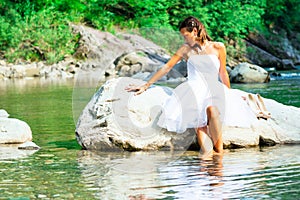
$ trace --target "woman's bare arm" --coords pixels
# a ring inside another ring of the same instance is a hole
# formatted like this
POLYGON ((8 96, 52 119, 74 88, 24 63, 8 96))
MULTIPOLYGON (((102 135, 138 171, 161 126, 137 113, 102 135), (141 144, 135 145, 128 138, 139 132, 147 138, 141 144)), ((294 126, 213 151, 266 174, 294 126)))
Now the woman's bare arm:
POLYGON ((186 50, 186 46, 182 46, 171 58, 168 62, 153 75, 147 82, 147 83, 141 86, 127 87, 126 90, 129 91, 136 91, 135 94, 136 95, 140 94, 148 89, 151 85, 157 81, 165 75, 173 68, 175 64, 183 58, 183 55, 186 50))
POLYGON ((220 63, 219 74, 221 80, 223 84, 227 86, 229 89, 230 87, 230 82, 227 70, 226 69, 226 49, 224 45, 225 44, 219 43, 217 45, 219 56, 220 63))

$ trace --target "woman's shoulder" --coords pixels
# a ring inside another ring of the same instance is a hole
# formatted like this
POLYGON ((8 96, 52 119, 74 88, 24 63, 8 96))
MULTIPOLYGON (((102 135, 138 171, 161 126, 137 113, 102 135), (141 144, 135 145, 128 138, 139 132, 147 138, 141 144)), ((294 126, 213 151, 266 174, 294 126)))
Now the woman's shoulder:
POLYGON ((181 51, 186 53, 186 52, 191 50, 191 49, 190 45, 189 45, 185 43, 184 44, 183 43, 179 49, 181 51))
POLYGON ((214 48, 218 49, 222 49, 226 47, 225 46, 224 43, 220 42, 217 42, 214 41, 210 43, 212 44, 214 48))
POLYGON ((177 50, 176 54, 184 58, 185 58, 188 53, 191 49, 191 48, 188 44, 184 44, 177 50))

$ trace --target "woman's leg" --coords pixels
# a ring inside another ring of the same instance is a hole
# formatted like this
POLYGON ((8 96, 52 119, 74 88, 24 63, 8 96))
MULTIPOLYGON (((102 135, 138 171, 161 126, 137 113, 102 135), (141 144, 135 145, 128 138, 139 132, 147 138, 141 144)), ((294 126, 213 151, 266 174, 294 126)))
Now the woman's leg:
POLYGON ((208 124, 209 132, 213 142, 214 148, 214 150, 218 153, 223 153, 223 147, 222 130, 222 126, 220 120, 220 116, 219 112, 217 108, 213 106, 209 106, 207 109, 208 124))
POLYGON ((213 143, 211 139, 208 135, 208 129, 206 125, 205 127, 197 128, 196 129, 198 143, 201 149, 201 153, 203 154, 207 154, 212 152, 213 150, 213 143))

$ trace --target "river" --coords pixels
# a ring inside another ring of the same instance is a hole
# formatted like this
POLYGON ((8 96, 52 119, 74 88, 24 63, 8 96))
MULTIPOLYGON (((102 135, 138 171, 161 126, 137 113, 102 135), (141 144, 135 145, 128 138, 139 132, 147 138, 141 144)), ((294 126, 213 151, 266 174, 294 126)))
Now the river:
MULTIPOLYGON (((200 158, 198 152, 189 151, 177 153, 165 152, 127 152, 119 153, 82 151, 75 139, 75 123, 82 108, 88 101, 85 96, 80 96, 79 88, 74 87, 74 79, 68 79, 57 81, 45 79, 24 79, 22 80, 0 80, 0 109, 4 108, 12 117, 26 121, 32 129, 34 142, 43 148, 39 151, 26 153, 19 151, 18 156, 8 154, 9 147, 0 145, 1 152, 0 161, 0 199, 107 199, 214 199, 297 199, 300 195, 300 145, 278 145, 270 147, 226 150, 223 157, 215 156, 207 161, 200 158)), ((233 84, 232 87, 255 93, 260 93, 263 97, 272 98, 282 103, 300 107, 300 71, 282 72, 280 77, 273 77, 270 83, 260 84, 233 84)), ((87 87, 84 93, 87 97, 94 92, 95 88, 87 87)))

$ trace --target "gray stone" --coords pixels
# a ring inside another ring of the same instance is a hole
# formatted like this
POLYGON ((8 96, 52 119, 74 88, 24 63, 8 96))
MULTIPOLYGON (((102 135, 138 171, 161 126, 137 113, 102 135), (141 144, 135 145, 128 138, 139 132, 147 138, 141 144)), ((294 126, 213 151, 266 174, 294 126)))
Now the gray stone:
POLYGON ((38 150, 41 148, 33 142, 32 141, 28 141, 18 146, 18 149, 27 150, 38 150))
POLYGON ((282 59, 282 69, 285 70, 296 69, 294 63, 293 65, 293 61, 289 59, 282 59))
POLYGON ((40 75, 40 73, 39 69, 35 66, 26 66, 25 71, 25 76, 28 77, 39 77, 40 75))
POLYGON ((21 78, 25 77, 26 73, 26 70, 24 66, 22 65, 13 65, 11 68, 11 73, 10 78, 21 78))
POLYGON ((0 79, 4 79, 9 77, 11 73, 10 67, 8 67, 2 66, 4 67, 0 67, 0 79))
POLYGON ((6 110, 2 109, 0 109, 0 118, 8 118, 9 116, 9 115, 6 110))
POLYGON ((96 30, 86 26, 78 25, 71 25, 75 33, 80 33, 81 37, 79 42, 79 46, 74 56, 81 59, 80 64, 85 71, 91 71, 95 68, 103 70, 101 73, 98 69, 98 72, 104 75, 99 74, 99 77, 103 78, 107 75, 113 75, 119 73, 119 75, 124 76, 127 74, 130 76, 137 72, 136 68, 133 70, 127 69, 128 65, 130 69, 132 64, 140 64, 141 68, 141 72, 156 70, 155 66, 159 66, 161 62, 158 62, 159 59, 164 60, 168 57, 162 48, 150 41, 140 36, 126 33, 120 33, 116 36, 109 33, 96 30), (112 64, 116 65, 115 72, 112 71, 112 64), (126 67, 123 69, 124 64, 126 67))
POLYGON ((229 75, 230 77, 230 81, 234 83, 260 83, 269 82, 270 79, 269 76, 268 72, 262 68, 256 65, 254 65, 247 63, 241 63, 235 67, 230 73, 229 75))
MULTIPOLYGON (((140 85, 144 83, 143 81, 130 78, 119 78, 109 80, 98 90, 84 109, 78 120, 76 127, 76 137, 79 144, 85 149, 107 151, 113 151, 122 149, 129 150, 145 150, 174 149, 179 150, 188 149, 190 145, 196 144, 195 134, 194 130, 190 129, 183 134, 178 134, 166 131, 156 125, 157 119, 161 112, 162 105, 172 90, 172 88, 156 86, 151 87, 145 92, 135 97, 133 93, 125 91, 124 88, 130 84, 140 85)), ((223 126, 223 139, 225 148, 240 147, 249 147, 259 145, 262 138, 266 141, 271 141, 275 144, 296 143, 300 143, 300 125, 298 122, 300 119, 300 108, 281 104, 273 100, 264 98, 267 109, 271 112, 272 117, 267 120, 258 120, 249 128, 227 127, 223 126)))
POLYGON ((4 60, 0 60, 0 65, 1 67, 6 66, 6 61, 4 60))
POLYGON ((0 144, 22 143, 33 140, 32 139, 32 134, 31 130, 29 126, 26 122, 17 119, 11 118, 6 118, 0 117, 0 144))
POLYGON ((144 81, 148 80, 150 76, 150 72, 139 72, 135 74, 132 76, 132 78, 137 79, 144 80, 144 81))

